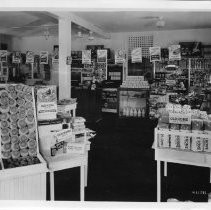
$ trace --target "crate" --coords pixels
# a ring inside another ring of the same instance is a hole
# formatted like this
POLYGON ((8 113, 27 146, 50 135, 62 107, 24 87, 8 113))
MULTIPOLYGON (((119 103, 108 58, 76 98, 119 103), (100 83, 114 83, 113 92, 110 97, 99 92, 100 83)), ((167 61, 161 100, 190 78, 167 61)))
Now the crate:
POLYGON ((1 162, 2 171, 1 169, 0 172, 0 200, 46 200, 46 172, 48 171, 46 162, 44 160, 40 154, 37 155, 39 156, 37 156, 41 163, 32 165, 8 169, 4 169, 4 167, 2 161, 1 162))

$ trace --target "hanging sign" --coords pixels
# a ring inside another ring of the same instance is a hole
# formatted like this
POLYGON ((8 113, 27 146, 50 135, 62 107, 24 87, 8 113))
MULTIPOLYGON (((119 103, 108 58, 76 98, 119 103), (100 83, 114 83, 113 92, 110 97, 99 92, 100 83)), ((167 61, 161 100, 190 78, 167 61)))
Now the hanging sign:
POLYGON ((53 53, 52 58, 52 63, 58 63, 59 61, 59 46, 58 45, 54 45, 53 53))
POLYGON ((48 64, 48 51, 41 51, 40 54, 40 64, 48 64))
POLYGON ((71 56, 67 56, 66 61, 66 65, 71 65, 72 63, 72 57, 71 56))
POLYGON ((125 61, 125 52, 124 51, 120 49, 121 50, 116 50, 115 53, 115 64, 118 64, 126 62, 125 61))
POLYGON ((169 60, 181 60, 181 49, 180 45, 171 45, 169 48, 169 60))
POLYGON ((0 61, 3 62, 7 62, 7 50, 0 50, 0 61))
POLYGON ((45 86, 47 87, 42 87, 37 90, 37 114, 38 120, 43 120, 56 119, 57 111, 57 99, 56 90, 56 86, 45 86))
POLYGON ((142 48, 136 48, 132 50, 131 55, 132 59, 132 63, 141 62, 142 62, 142 48))
POLYGON ((19 52, 13 52, 12 59, 12 63, 20 63, 21 61, 21 53, 19 52))
POLYGON ((151 47, 149 48, 150 56, 150 62, 159 61, 161 61, 161 48, 159 47, 151 47))
POLYGON ((91 50, 82 50, 82 64, 91 64, 91 50))
POLYGON ((107 50, 97 50, 97 62, 100 63, 106 63, 107 61, 107 50))
POLYGON ((34 63, 34 52, 30 51, 27 51, 26 54, 26 63, 34 63))

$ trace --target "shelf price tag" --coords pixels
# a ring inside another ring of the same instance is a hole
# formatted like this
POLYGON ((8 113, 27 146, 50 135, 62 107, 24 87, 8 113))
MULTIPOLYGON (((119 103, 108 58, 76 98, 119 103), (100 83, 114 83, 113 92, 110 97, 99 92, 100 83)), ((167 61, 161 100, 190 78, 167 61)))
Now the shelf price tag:
POLYGON ((191 114, 187 114, 175 113, 169 113, 169 123, 178 124, 191 124, 191 114))

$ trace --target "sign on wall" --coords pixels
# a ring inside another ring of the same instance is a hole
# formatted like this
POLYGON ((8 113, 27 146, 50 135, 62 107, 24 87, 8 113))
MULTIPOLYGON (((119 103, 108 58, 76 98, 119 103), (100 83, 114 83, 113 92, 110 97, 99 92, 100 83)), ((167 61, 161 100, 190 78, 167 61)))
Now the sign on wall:
POLYGON ((150 62, 159 61, 161 60, 161 48, 159 47, 151 47, 149 48, 150 56, 150 62))
POLYGON ((41 51, 40 54, 40 64, 48 64, 48 51, 41 51))
POLYGON ((131 55, 132 59, 132 63, 135 63, 142 62, 142 48, 136 48, 132 50, 131 55))
POLYGON ((181 60, 181 49, 180 45, 171 45, 169 48, 169 60, 181 60))
POLYGON ((59 46, 58 45, 54 45, 53 53, 52 58, 52 63, 58 63, 59 61, 59 46))

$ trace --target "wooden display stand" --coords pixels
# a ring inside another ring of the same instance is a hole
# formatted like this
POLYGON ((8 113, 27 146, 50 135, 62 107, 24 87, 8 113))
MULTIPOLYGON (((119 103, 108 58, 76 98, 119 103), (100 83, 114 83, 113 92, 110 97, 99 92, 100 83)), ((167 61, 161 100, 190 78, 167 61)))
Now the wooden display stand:
MULTIPOLYGON (((167 131, 159 130, 155 127, 155 131, 154 135, 155 135, 153 147, 155 150, 155 159, 157 162, 157 201, 160 202, 161 200, 161 161, 164 161, 164 176, 167 176, 167 164, 168 162, 189 165, 204 167, 206 167, 210 168, 210 173, 211 171, 211 153, 205 152, 194 152, 190 150, 182 150, 167 148, 162 148, 158 147, 158 143, 157 134, 162 133, 169 133, 172 131, 167 131)), ((210 174, 210 184, 211 182, 211 172, 210 174)), ((192 134, 188 134, 190 135, 194 135, 193 132, 192 134)), ((186 132, 184 135, 188 135, 186 132)), ((200 134, 196 134, 197 137, 200 134)), ((204 134, 205 137, 208 136, 204 134)), ((180 131, 176 131, 174 132, 178 132, 180 131)))
MULTIPOLYGON (((18 168, 4 169, 0 170, 0 200, 46 200, 46 172, 48 171, 46 163, 40 154, 37 155, 39 156, 37 156, 41 163, 27 166, 17 167, 18 168)), ((2 162, 1 165, 3 165, 2 162)))
MULTIPOLYGON (((33 99, 32 101, 34 113, 35 131, 36 137, 35 139, 37 144, 36 147, 37 153, 36 157, 39 159, 39 163, 31 165, 15 167, 16 168, 4 168, 3 160, 0 159, 1 168, 0 173, 0 200, 46 200, 46 172, 48 171, 46 163, 42 157, 39 152, 38 139, 38 133, 36 123, 37 122, 36 115, 35 102, 33 99)), ((32 97, 34 100, 34 91, 32 88, 32 97)), ((1 141, 1 137, 0 140, 1 141)))

